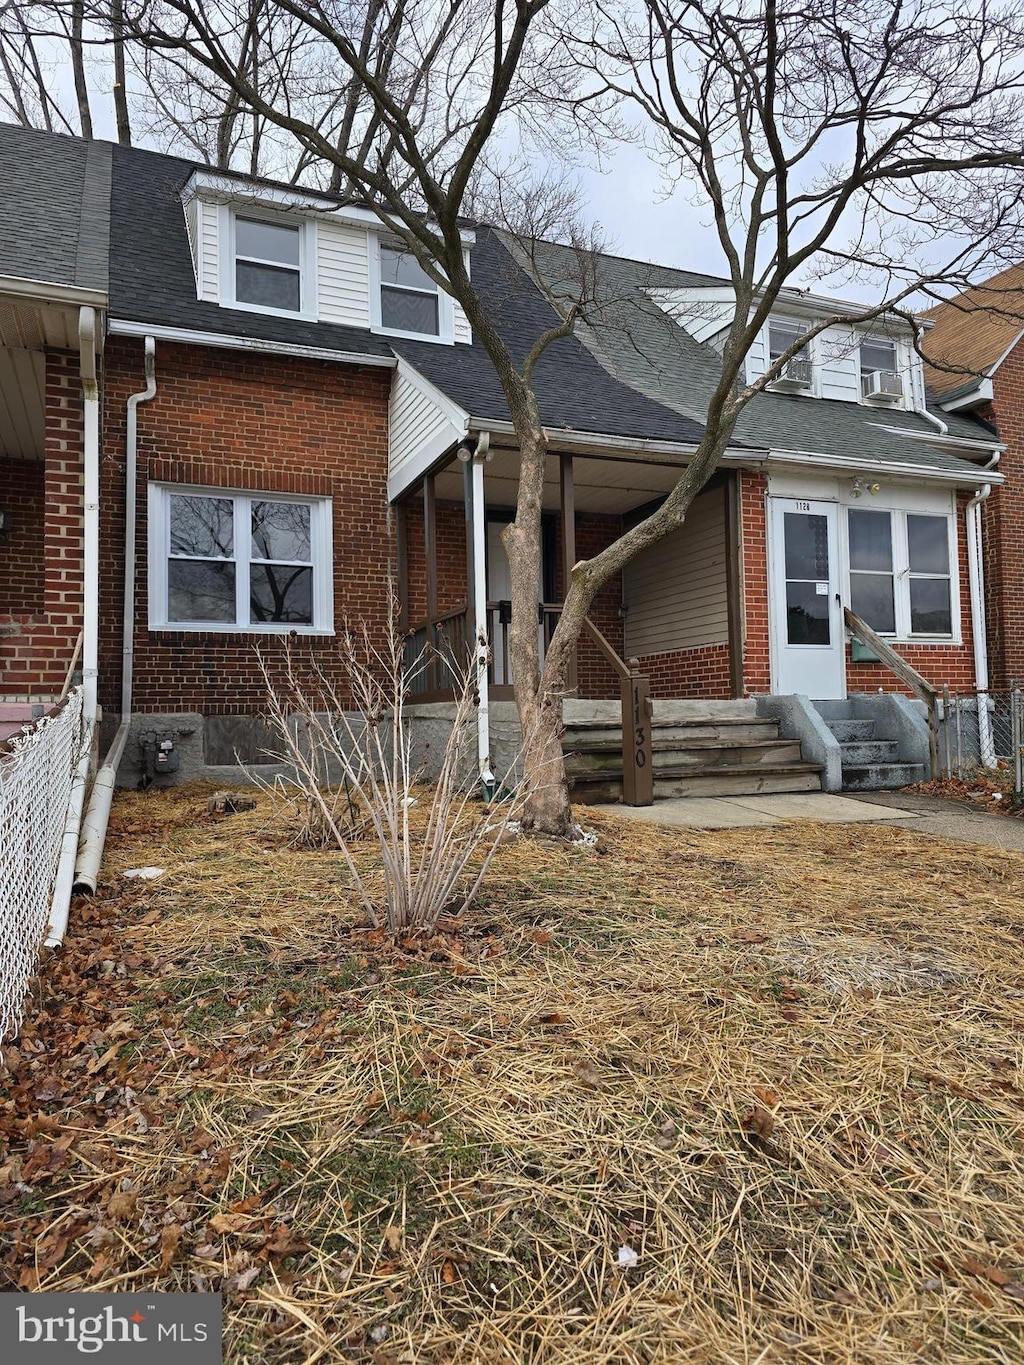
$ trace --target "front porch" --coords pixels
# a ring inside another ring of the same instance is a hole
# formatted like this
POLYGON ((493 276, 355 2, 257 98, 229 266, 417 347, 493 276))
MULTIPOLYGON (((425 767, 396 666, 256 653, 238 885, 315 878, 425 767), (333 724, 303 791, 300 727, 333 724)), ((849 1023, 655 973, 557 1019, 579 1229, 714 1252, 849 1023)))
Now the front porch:
MULTIPOLYGON (((600 591, 589 614, 593 628, 579 640, 566 697, 599 702, 618 698, 624 661, 650 680, 651 696, 658 699, 711 698, 722 700, 744 696, 740 552, 739 469, 722 470, 696 501, 684 525, 626 568, 600 591)), ((451 699, 450 659, 463 659, 480 621, 489 644, 488 690, 491 701, 513 700, 508 638, 511 616, 511 584, 500 531, 514 518, 518 463, 516 447, 494 443, 485 454, 452 459, 408 489, 394 504, 398 550, 398 589, 401 624, 409 639, 409 658, 416 658, 429 643, 434 656, 414 684, 414 695, 424 703, 451 699)), ((678 459, 556 451, 549 456, 543 503, 543 545, 538 604, 538 641, 542 656, 557 624, 567 573, 578 559, 594 555, 652 510, 676 482, 680 469, 678 459)))
POLYGON ((83 622, 83 525, 84 485, 81 380, 78 355, 78 309, 0 297, 0 695, 8 722, 32 718, 32 708, 53 703, 63 691, 83 622), (19 703, 26 715, 13 715, 19 703))

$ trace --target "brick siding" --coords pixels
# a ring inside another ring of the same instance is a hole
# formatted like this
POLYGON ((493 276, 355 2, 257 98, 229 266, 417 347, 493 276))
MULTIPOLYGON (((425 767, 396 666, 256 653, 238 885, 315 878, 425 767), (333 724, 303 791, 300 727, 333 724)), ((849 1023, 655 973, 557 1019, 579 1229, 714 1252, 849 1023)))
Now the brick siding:
POLYGON ((995 425, 1005 446, 998 468, 1007 477, 1007 485, 995 487, 983 508, 983 538, 986 573, 986 612, 991 687, 1002 690, 1024 680, 1024 344, 1018 344, 1003 361, 993 379, 994 402, 979 414, 995 425))
POLYGON ((0 539, 0 611, 4 618, 22 616, 34 617, 42 615, 44 603, 44 484, 45 466, 43 460, 0 460, 0 509, 9 514, 11 530, 6 540, 0 539))
MULTIPOLYGON (((8 695, 49 697, 60 691, 82 623, 83 485, 82 442, 82 403, 78 356, 69 353, 48 352, 46 358, 44 456, 40 473, 34 474, 39 501, 35 512, 23 503, 19 518, 24 514, 37 548, 31 558, 19 556, 23 574, 21 601, 16 610, 0 599, 0 691, 8 695)), ((0 563, 6 548, 0 546, 0 563)), ((23 495, 28 486, 21 480, 23 495)))
MULTIPOLYGON (((195 711, 205 714, 256 714, 263 708, 264 691, 255 653, 257 645, 276 669, 283 654, 285 637, 244 632, 150 631, 147 624, 146 493, 149 480, 249 491, 333 497, 333 571, 336 622, 375 624, 386 618, 387 568, 393 557, 386 501, 388 370, 157 343, 157 398, 138 407, 138 496, 134 705, 138 712, 195 711)), ((124 518, 123 503, 126 399, 143 386, 143 343, 111 337, 107 348, 102 481, 101 702, 115 710, 119 701, 124 518)), ((335 646, 330 636, 296 636, 299 657, 312 653, 329 671, 335 646)))

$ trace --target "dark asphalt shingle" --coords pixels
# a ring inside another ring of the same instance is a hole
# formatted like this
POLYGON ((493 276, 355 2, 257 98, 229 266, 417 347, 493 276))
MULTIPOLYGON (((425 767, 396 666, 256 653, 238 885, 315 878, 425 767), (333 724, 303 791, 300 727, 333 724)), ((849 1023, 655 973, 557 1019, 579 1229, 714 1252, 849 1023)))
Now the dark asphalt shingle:
POLYGON ((0 128, 0 273, 19 278, 106 291, 111 146, 4 124, 0 128))

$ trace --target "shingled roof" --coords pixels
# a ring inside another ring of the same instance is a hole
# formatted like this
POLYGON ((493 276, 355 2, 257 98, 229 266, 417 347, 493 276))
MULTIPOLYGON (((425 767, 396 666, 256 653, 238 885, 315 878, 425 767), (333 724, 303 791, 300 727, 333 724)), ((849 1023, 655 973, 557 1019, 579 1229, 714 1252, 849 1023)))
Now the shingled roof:
POLYGON ((951 300, 938 305, 922 315, 933 324, 922 343, 926 356, 936 363, 925 366, 929 390, 942 397, 951 397, 971 379, 990 375, 1024 332, 1024 263, 1013 266, 951 300))
POLYGON ((106 292, 108 280, 109 217, 111 144, 57 136, 32 129, 0 125, 0 275, 106 292))
MULTIPOLYGON (((718 379, 720 360, 714 349, 698 342, 649 296, 651 290, 723 285, 729 282, 604 254, 596 260, 596 322, 578 328, 578 336, 609 373, 668 407, 699 420, 703 415, 718 379)), ((824 400, 808 396, 764 391, 747 404, 736 425, 735 440, 743 445, 783 452, 846 456, 865 464, 898 462, 946 472, 966 472, 968 462, 924 442, 938 436, 937 426, 917 413, 900 409, 883 411, 855 403, 824 400)), ((566 247, 538 243, 532 244, 528 265, 554 297, 571 288, 575 257, 566 247)), ((984 442, 993 440, 992 428, 970 418, 939 412, 938 417, 953 438, 984 442)))

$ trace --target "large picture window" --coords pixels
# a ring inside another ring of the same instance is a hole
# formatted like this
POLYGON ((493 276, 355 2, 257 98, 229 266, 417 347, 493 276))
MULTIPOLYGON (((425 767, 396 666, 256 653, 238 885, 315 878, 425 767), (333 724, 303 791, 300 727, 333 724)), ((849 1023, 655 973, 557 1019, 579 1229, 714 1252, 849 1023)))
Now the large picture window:
POLYGON ((850 598, 851 610, 881 634, 905 638, 917 636, 951 638, 954 633, 951 522, 947 516, 851 507, 848 512, 850 598))
POLYGON ((332 629, 330 518, 330 502, 326 499, 288 498, 272 494, 244 494, 152 484, 150 491, 150 624, 153 628, 258 631, 328 631, 332 629))

